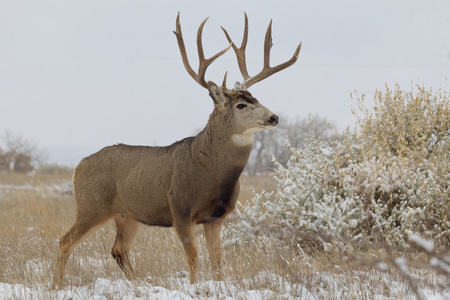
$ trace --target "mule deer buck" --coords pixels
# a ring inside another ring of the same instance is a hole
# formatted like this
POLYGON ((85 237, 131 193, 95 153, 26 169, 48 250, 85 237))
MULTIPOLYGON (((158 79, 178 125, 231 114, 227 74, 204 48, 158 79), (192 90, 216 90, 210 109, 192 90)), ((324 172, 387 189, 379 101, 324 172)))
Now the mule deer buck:
POLYGON ((269 66, 271 42, 271 22, 267 30, 264 47, 264 67, 260 73, 252 77, 247 72, 245 53, 248 33, 248 21, 246 13, 243 41, 240 49, 235 46, 226 30, 222 28, 230 46, 208 59, 204 55, 202 43, 202 31, 207 18, 200 25, 197 35, 197 44, 199 59, 199 68, 197 73, 190 67, 184 43, 178 13, 175 33, 184 66, 189 74, 198 84, 207 89, 214 103, 214 109, 204 130, 194 137, 189 137, 165 147, 132 146, 121 144, 107 147, 81 161, 75 170, 73 179, 77 208, 76 221, 69 231, 61 237, 52 288, 61 287, 67 260, 76 245, 111 218, 115 220, 117 233, 111 253, 128 279, 134 279, 134 272, 129 259, 129 252, 141 223, 152 226, 174 226, 184 248, 189 269, 190 282, 194 283, 196 278, 197 258, 196 238, 194 229, 196 224, 203 224, 208 251, 212 266, 213 280, 221 280, 220 263, 221 259, 220 236, 223 219, 235 208, 239 190, 239 178, 249 157, 253 141, 253 133, 259 130, 276 127, 279 118, 260 103, 246 90, 252 85, 294 64, 298 58, 301 42, 290 60, 275 67, 269 66), (208 66, 230 48, 234 49, 244 81, 231 89, 226 88, 226 74, 221 88, 211 81, 205 82, 205 74, 208 66))

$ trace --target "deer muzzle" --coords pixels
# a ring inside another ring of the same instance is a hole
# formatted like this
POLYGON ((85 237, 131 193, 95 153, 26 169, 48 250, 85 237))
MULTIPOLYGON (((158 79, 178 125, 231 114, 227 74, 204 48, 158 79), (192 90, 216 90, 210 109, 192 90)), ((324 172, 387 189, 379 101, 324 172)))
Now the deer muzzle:
POLYGON ((268 124, 271 126, 277 126, 279 122, 279 117, 276 115, 274 114, 270 116, 268 120, 268 124))

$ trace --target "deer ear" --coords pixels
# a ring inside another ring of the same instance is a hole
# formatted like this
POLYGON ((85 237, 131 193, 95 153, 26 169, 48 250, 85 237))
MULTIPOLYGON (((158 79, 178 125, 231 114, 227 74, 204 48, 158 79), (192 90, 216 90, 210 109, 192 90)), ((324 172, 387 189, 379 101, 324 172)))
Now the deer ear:
POLYGON ((227 98, 220 87, 217 86, 214 82, 208 81, 207 84, 209 92, 209 94, 213 100, 216 107, 224 107, 226 103, 227 99, 227 98))

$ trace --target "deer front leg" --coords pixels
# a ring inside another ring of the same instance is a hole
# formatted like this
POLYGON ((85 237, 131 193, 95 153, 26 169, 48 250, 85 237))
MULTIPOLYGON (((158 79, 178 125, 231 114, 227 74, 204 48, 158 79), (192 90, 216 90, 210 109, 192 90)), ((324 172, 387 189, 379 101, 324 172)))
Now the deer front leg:
POLYGON ((188 264, 189 268, 190 282, 192 284, 196 282, 197 262, 198 256, 197 252, 195 232, 195 223, 186 221, 187 222, 179 221, 175 221, 174 226, 179 237, 183 245, 185 251, 188 264))
POLYGON ((216 220, 216 221, 204 224, 204 229, 207 246, 212 267, 213 276, 213 280, 217 281, 221 280, 222 275, 221 274, 221 254, 220 239, 222 224, 222 220, 216 220))

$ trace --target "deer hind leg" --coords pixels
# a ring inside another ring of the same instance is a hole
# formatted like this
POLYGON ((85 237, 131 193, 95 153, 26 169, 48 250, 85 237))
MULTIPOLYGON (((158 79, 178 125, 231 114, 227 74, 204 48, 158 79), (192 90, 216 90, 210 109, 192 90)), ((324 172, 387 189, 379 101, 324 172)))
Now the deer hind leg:
POLYGON ((60 243, 58 251, 57 258, 55 273, 53 278, 52 289, 61 288, 63 281, 65 267, 68 259, 74 248, 86 238, 89 234, 93 232, 108 220, 112 216, 107 215, 103 217, 93 214, 87 215, 89 216, 83 215, 82 217, 78 216, 74 224, 67 233, 63 235, 60 239, 60 243))
POLYGON ((183 245, 185 252, 189 268, 190 282, 191 284, 195 283, 196 279, 197 265, 198 256, 196 244, 195 229, 195 223, 189 222, 182 222, 176 221, 174 226, 179 237, 183 245))
POLYGON ((213 222, 207 223, 204 224, 204 229, 207 246, 212 267, 213 276, 213 280, 217 281, 221 280, 222 275, 221 272, 221 256, 220 237, 222 225, 222 220, 218 220, 213 222))
POLYGON ((138 232, 139 227, 140 223, 134 219, 128 214, 119 214, 114 217, 116 223, 117 233, 115 241, 111 253, 114 258, 117 262, 119 266, 125 274, 128 280, 132 280, 136 278, 129 258, 129 252, 133 243, 138 232))

